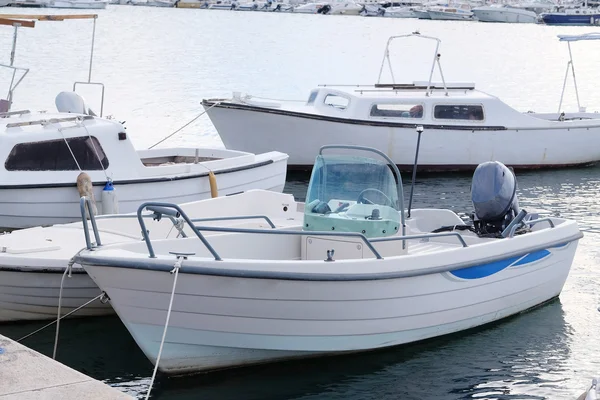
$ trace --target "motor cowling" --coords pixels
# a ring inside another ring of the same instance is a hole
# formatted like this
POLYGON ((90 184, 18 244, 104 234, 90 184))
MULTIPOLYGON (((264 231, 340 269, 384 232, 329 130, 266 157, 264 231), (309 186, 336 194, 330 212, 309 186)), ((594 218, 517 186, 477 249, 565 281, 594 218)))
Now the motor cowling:
POLYGON ((482 234, 495 234, 503 231, 519 212, 518 198, 516 194, 517 184, 516 178, 513 172, 501 162, 495 161, 492 161, 479 164, 473 175, 471 189, 471 197, 474 208, 473 220, 475 229, 482 234))

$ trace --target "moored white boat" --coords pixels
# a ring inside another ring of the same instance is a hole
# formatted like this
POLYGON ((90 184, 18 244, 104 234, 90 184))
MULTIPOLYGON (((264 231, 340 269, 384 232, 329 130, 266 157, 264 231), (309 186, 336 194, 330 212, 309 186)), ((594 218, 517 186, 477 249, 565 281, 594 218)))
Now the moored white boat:
POLYGON ((108 0, 52 0, 48 2, 47 7, 52 8, 80 9, 106 9, 108 2, 108 0))
POLYGON ((471 7, 467 4, 458 4, 458 5, 446 7, 442 6, 437 6, 431 7, 427 9, 430 19, 437 20, 473 20, 473 14, 471 11, 471 7))
MULTIPOLYGON (((321 146, 332 142, 371 146, 385 152, 402 168, 410 168, 413 162, 411 154, 405 152, 416 140, 414 129, 416 125, 423 125, 428 132, 422 143, 423 151, 419 161, 423 170, 473 170, 479 163, 495 159, 516 168, 551 168, 593 164, 600 160, 600 115, 580 107, 578 111, 563 113, 562 100, 555 113, 519 112, 492 95, 476 90, 473 83, 449 82, 434 82, 431 77, 438 62, 434 61, 429 80, 404 83, 381 83, 381 73, 375 85, 322 85, 311 91, 305 103, 267 100, 239 95, 229 99, 207 99, 203 104, 226 147, 254 152, 276 149, 290 155, 288 166, 298 169, 309 169, 314 160, 312 156, 321 146)), ((416 39, 439 40, 413 34, 407 36, 416 39)), ((381 69, 387 64, 389 54, 386 49, 381 69)))
MULTIPOLYGON (((83 99, 74 92, 62 92, 56 97, 57 113, 34 113, 27 111, 9 111, 16 86, 24 76, 12 80, 7 99, 0 99, 0 142, 0 157, 5 161, 0 168, 0 228, 19 228, 73 222, 80 218, 79 199, 83 192, 96 198, 100 214, 134 212, 141 202, 153 198, 181 203, 205 199, 217 194, 227 195, 255 188, 282 191, 285 183, 287 155, 275 151, 257 155, 246 152, 197 147, 136 150, 122 123, 97 116, 86 105, 83 99)), ((28 69, 4 66, 15 73, 28 69)))
POLYGON ((322 2, 314 3, 311 2, 294 7, 292 11, 293 13, 312 14, 327 14, 331 9, 330 4, 326 2, 322 2))
MULTIPOLYGON (((0 236, 0 322, 51 319, 57 316, 60 288, 64 272, 73 256, 86 246, 81 221, 68 224, 24 229, 0 236)), ((277 215, 271 214, 271 221, 277 228, 301 223, 301 213, 290 207, 294 203, 292 195, 251 190, 234 196, 223 197, 224 201, 216 203, 211 199, 182 204, 181 208, 193 219, 218 219, 226 206, 228 217, 247 216, 280 210, 277 215)), ((101 291, 78 264, 74 264, 70 276, 65 278, 62 293, 61 314, 64 315, 99 295, 101 291)), ((143 240, 135 213, 97 217, 96 221, 104 245, 115 243, 134 242, 143 240)), ((188 235, 192 232, 181 225, 180 219, 164 217, 159 222, 147 217, 148 228, 153 239, 181 237, 180 228, 188 235)), ((260 217, 248 219, 204 221, 203 224, 252 228, 269 228, 268 222, 260 217)), ((96 301, 76 312, 75 316, 82 317, 104 315, 114 313, 109 304, 96 301)))
MULTIPOLYGON (((361 351, 398 345, 465 330, 517 314, 559 296, 568 275, 581 233, 575 221, 558 218, 522 219, 526 213, 517 206, 514 175, 503 165, 493 162, 482 164, 473 177, 472 198, 478 220, 470 228, 451 210, 433 209, 412 210, 405 215, 402 190, 396 191, 396 178, 387 164, 374 157, 329 153, 349 146, 331 146, 318 156, 307 192, 303 224, 281 231, 194 227, 196 238, 172 240, 158 240, 99 247, 81 252, 76 259, 109 297, 115 310, 146 356, 164 372, 173 374, 229 368, 284 359, 361 351), (201 236, 204 231, 218 231, 224 234, 207 237, 201 236), (521 234, 512 235, 518 226, 521 234)), ((178 209, 163 203, 152 206, 178 209)))
POLYGON ((493 22, 516 23, 537 23, 538 17, 535 12, 526 10, 522 8, 506 4, 495 4, 493 5, 472 8, 472 11, 477 20, 483 22, 493 22))

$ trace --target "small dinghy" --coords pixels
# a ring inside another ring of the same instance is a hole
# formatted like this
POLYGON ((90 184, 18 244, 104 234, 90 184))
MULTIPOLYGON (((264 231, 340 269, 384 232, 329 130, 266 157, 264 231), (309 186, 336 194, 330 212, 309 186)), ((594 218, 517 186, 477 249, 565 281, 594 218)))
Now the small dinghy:
MULTIPOLYGON (((148 208, 182 216, 195 234, 185 239, 150 240, 147 236, 143 242, 94 247, 81 253, 75 258, 110 299, 110 303, 147 357, 164 372, 174 374, 212 370, 300 357, 319 356, 367 350, 399 345, 468 329, 519 313, 559 296, 570 269, 581 233, 575 221, 559 218, 540 218, 520 209, 516 196, 516 181, 512 172, 501 163, 488 162, 479 166, 473 176, 472 197, 475 213, 472 222, 466 223, 449 209, 418 209, 405 211, 401 177, 396 166, 384 153, 368 148, 348 146, 324 146, 317 157, 308 188, 302 224, 289 229, 246 229, 203 226, 190 221, 179 206, 162 203, 147 203, 139 208, 138 215, 148 208), (220 232, 224 234, 205 237, 205 232, 220 232)), ((275 207, 266 216, 281 214, 281 208, 275 207)), ((230 210, 224 201, 220 216, 230 210)), ((144 219, 140 219, 142 233, 146 231, 144 219)))
MULTIPOLYGON (((102 292, 80 266, 72 263, 72 257, 86 245, 83 232, 85 225, 80 222, 75 223, 24 229, 0 236, 0 322, 53 319, 57 317, 62 282, 61 316, 69 313, 98 296, 102 292), (73 264, 68 277, 63 277, 68 264, 73 264)), ((260 228, 295 226, 302 222, 302 213, 293 208, 293 196, 274 192, 251 190, 234 196, 223 197, 219 202, 209 199, 180 205, 186 214, 197 223, 231 227, 260 228), (263 216, 267 212, 271 213, 269 220, 263 216), (276 216, 273 210, 280 210, 276 216), (227 217, 221 218, 223 211, 227 217), (253 217, 252 212, 259 216, 253 217)), ((102 237, 102 245, 115 243, 136 242, 143 240, 136 214, 125 214, 95 217, 96 226, 102 237)), ((151 212, 144 216, 150 236, 154 239, 167 238, 184 238, 194 233, 185 227, 180 218, 157 218, 155 213, 151 212)), ((97 300, 75 312, 74 317, 86 317, 112 314, 113 310, 108 303, 97 300)))

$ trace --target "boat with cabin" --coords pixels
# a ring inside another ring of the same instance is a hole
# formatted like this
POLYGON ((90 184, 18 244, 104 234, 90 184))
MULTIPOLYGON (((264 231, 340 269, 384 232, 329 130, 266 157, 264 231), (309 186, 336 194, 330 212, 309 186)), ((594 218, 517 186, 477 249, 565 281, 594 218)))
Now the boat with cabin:
POLYGON ((483 6, 476 7, 471 10, 478 21, 483 22, 519 23, 538 23, 538 16, 535 12, 524 9, 524 8, 509 4, 492 4, 483 6))
POLYGON ((11 109, 15 91, 29 70, 13 65, 18 27, 34 27, 33 17, 45 20, 92 18, 95 26, 97 15, 79 16, 24 16, 19 19, 3 19, 15 25, 10 63, 0 65, 13 75, 7 98, 0 101, 0 159, 4 160, 0 169, 0 227, 13 229, 72 222, 79 220, 79 200, 83 192, 97 200, 98 214, 134 212, 142 201, 152 198, 182 203, 209 198, 218 194, 227 195, 255 188, 282 191, 285 184, 287 155, 274 151, 259 154, 215 148, 185 147, 136 149, 123 123, 113 119, 103 118, 104 84, 91 81, 91 57, 88 82, 75 82, 72 92, 60 92, 56 98, 57 112, 42 113, 11 109), (92 111, 75 91, 79 85, 98 85, 102 90, 99 115, 92 111), (105 191, 113 192, 109 197, 105 191))
POLYGON ((106 9, 109 0, 48 0, 47 7, 51 8, 74 9, 106 9))
POLYGON ((471 6, 467 3, 456 3, 449 6, 433 6, 426 9, 429 15, 429 19, 436 20, 458 20, 462 21, 467 20, 473 20, 473 13, 471 10, 471 6))
MULTIPOLYGON (((474 83, 446 81, 442 72, 439 53, 440 39, 416 33, 389 38, 377 80, 374 85, 320 85, 311 91, 306 102, 272 100, 236 93, 230 98, 205 99, 202 103, 227 148, 260 153, 272 148, 289 154, 288 166, 292 169, 310 170, 319 147, 329 143, 344 143, 374 147, 384 152, 402 169, 411 169, 412 155, 406 151, 416 140, 414 128, 421 124, 427 131, 420 160, 421 168, 429 171, 474 170, 477 165, 485 161, 498 160, 512 167, 521 169, 542 168, 557 168, 595 164, 600 160, 600 114, 586 111, 580 104, 578 87, 575 81, 578 110, 566 113, 563 109, 563 97, 567 83, 565 79, 559 105, 555 113, 519 112, 495 96, 476 89, 474 83), (413 45, 427 41, 433 42, 432 63, 427 80, 396 82, 388 46, 397 40, 412 41, 413 45), (382 79, 385 66, 390 68, 391 82, 382 79), (433 81, 433 75, 437 68, 442 81, 433 81)), ((590 35, 573 36, 571 40, 588 40, 590 35)), ((570 58, 568 66, 574 65, 570 58)))
MULTIPOLYGON (((297 358, 316 357, 385 348, 470 329, 520 313, 558 297, 568 276, 581 233, 575 221, 556 217, 544 218, 519 208, 514 174, 500 162, 485 162, 473 174, 471 197, 475 211, 471 221, 465 221, 448 209, 411 209, 412 194, 406 210, 401 175, 391 159, 379 150, 358 146, 331 145, 322 147, 315 161, 304 204, 292 202, 285 195, 256 191, 274 202, 264 216, 279 215, 287 209, 303 209, 303 221, 286 229, 250 229, 208 226, 193 222, 178 205, 149 202, 137 209, 140 216, 148 209, 182 217, 194 234, 185 239, 146 240, 106 246, 94 246, 89 238, 85 249, 74 258, 107 296, 114 309, 148 359, 164 373, 179 374, 222 369, 297 358), (221 235, 205 236, 205 232, 217 232, 221 235)), ((211 199, 214 208, 224 203, 217 215, 228 215, 235 197, 211 199)), ((141 232, 146 232, 145 219, 139 218, 141 232)))
POLYGON ((600 10, 596 7, 589 7, 586 0, 583 6, 575 5, 557 5, 554 10, 542 13, 540 17, 543 22, 548 25, 584 26, 595 26, 600 25, 600 10))

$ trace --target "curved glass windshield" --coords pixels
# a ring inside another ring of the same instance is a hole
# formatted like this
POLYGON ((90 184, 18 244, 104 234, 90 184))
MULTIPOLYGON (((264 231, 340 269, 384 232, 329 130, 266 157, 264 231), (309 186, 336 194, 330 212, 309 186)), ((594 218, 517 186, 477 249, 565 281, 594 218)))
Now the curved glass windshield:
POLYGON ((359 232, 371 237, 386 236, 397 232, 400 220, 397 185, 393 172, 386 163, 366 157, 331 155, 318 155, 313 169, 306 199, 304 229, 313 231, 334 230, 345 232, 359 232))

